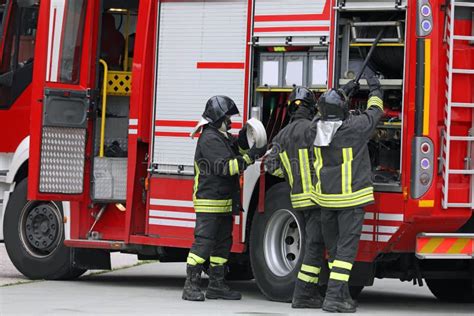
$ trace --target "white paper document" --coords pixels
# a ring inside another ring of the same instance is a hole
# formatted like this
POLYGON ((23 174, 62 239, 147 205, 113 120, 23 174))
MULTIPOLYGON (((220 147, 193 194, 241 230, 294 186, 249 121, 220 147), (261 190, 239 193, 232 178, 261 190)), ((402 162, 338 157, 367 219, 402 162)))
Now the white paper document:
POLYGON ((274 86, 278 86, 279 82, 279 62, 277 61, 263 61, 262 78, 262 85, 274 86))
POLYGON ((286 64, 285 85, 287 86, 291 86, 295 85, 298 86, 302 86, 303 82, 303 61, 290 61, 286 64))
POLYGON ((327 83, 327 60, 325 59, 313 59, 312 62, 312 73, 311 86, 324 85, 328 84, 327 83))

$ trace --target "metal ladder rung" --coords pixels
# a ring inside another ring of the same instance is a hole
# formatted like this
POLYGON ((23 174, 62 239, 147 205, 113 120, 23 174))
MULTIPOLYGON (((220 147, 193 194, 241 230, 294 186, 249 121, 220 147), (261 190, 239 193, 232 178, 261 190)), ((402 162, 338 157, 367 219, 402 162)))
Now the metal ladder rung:
POLYGON ((474 36, 457 35, 456 35, 452 37, 454 38, 452 39, 457 40, 461 40, 474 41, 474 36))
POLYGON ((447 203, 447 207, 470 207, 472 206, 471 203, 447 203))
POLYGON ((474 74, 474 69, 453 69, 452 72, 458 74, 474 74))
POLYGON ((474 103, 464 103, 456 102, 452 102, 451 105, 451 107, 468 108, 474 108, 474 103))
POLYGON ((451 141, 474 141, 474 136, 450 136, 451 141))
POLYGON ((474 8, 474 3, 462 2, 460 2, 452 0, 454 5, 454 6, 461 7, 470 7, 474 8))
POLYGON ((450 174, 454 174, 469 175, 474 175, 474 170, 470 169, 471 170, 465 169, 451 169, 447 172, 450 174))

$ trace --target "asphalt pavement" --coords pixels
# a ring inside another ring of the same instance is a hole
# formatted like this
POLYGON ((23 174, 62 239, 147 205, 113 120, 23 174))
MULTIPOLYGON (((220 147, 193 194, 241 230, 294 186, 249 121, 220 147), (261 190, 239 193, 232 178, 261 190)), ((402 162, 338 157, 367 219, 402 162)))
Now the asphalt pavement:
MULTIPOLYGON (((306 315, 327 314, 320 310, 292 310, 289 304, 268 301, 259 291, 257 286, 253 281, 237 282, 229 282, 233 288, 243 293, 243 301, 208 300, 204 302, 189 302, 180 299, 185 276, 185 265, 181 263, 149 263, 105 273, 84 276, 75 281, 41 281, 0 287, 0 315, 17 315, 21 314, 46 315, 110 314, 119 315, 263 315, 306 315)), ((363 315, 371 315, 388 314, 392 315, 453 314, 473 315, 474 305, 466 304, 450 304, 438 302, 425 287, 414 286, 410 283, 403 283, 397 280, 377 280, 374 286, 366 288, 360 296, 358 314, 363 315)))

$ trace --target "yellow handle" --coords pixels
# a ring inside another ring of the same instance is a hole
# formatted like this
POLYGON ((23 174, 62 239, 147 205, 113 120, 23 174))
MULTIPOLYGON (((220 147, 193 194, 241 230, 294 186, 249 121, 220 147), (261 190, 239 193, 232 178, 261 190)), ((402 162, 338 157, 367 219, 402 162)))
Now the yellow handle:
POLYGON ((105 131, 106 109, 107 88, 108 66, 106 62, 102 59, 98 61, 103 65, 104 69, 103 83, 102 92, 102 110, 101 121, 100 140, 99 157, 104 157, 104 151, 105 131))

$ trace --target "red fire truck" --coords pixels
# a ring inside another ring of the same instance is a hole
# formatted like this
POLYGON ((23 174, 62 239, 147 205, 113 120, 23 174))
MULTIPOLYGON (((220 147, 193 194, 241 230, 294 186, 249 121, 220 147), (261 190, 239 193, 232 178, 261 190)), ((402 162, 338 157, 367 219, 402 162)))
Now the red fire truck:
MULTIPOLYGON (((425 281, 435 296, 442 300, 474 301, 474 281, 473 150, 474 66, 473 1, 407 0, 162 0, 156 1, 138 0, 14 0, 3 2, 1 90, 15 95, 22 74, 32 68, 32 83, 1 115, 8 132, 21 128, 12 109, 24 98, 31 111, 29 158, 23 173, 11 181, 3 222, 6 248, 14 265, 30 278, 65 279, 77 277, 90 268, 110 268, 110 253, 114 251, 137 254, 140 259, 158 259, 163 262, 184 261, 192 242, 195 217, 193 206, 193 157, 196 140, 189 137, 209 97, 220 93, 234 98, 243 116, 233 122, 233 131, 239 130, 250 116, 263 121, 269 141, 288 122, 286 99, 293 86, 304 85, 319 93, 331 87, 339 87, 357 75, 381 27, 386 30, 363 74, 379 76, 385 91, 385 115, 369 144, 376 203, 367 207, 357 261, 350 280, 354 295, 377 278, 395 278, 420 284, 425 281), (28 15, 31 10, 37 18, 37 28, 27 27, 27 31, 13 22, 14 13, 28 15), (34 58, 20 58, 18 52, 30 31, 36 39, 34 58)), ((233 244, 228 278, 254 279, 262 292, 271 300, 289 301, 297 267, 302 258, 301 248, 304 219, 291 209, 287 183, 264 173, 259 161, 241 176, 243 212, 234 217, 233 244)), ((365 108, 368 92, 365 80, 361 80, 361 89, 350 104, 355 111, 365 108)))

